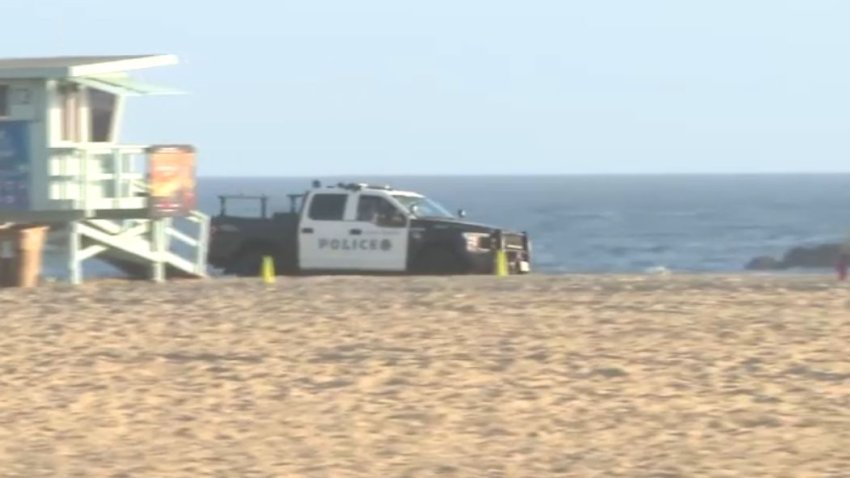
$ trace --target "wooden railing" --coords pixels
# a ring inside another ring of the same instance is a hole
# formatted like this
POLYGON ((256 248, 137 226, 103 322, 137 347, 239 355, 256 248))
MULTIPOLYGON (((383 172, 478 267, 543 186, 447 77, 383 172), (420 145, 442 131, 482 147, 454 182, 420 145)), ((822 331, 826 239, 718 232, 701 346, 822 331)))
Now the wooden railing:
POLYGON ((51 148, 48 169, 47 186, 50 205, 58 209, 91 210, 114 209, 141 209, 147 206, 147 198, 139 193, 139 183, 144 183, 143 163, 145 152, 145 146, 123 145, 78 145, 80 146, 51 148))
MULTIPOLYGON (((190 253, 193 258, 193 267, 191 270, 200 275, 206 274, 206 269, 210 228, 210 217, 207 215, 198 211, 191 211, 188 216, 181 219, 194 224, 196 227, 194 238, 191 232, 183 230, 179 227, 179 223, 175 224, 179 218, 174 218, 167 220, 166 234, 172 239, 176 240, 185 247, 192 250, 190 253)), ((189 271, 188 263, 180 267, 184 270, 189 271)))

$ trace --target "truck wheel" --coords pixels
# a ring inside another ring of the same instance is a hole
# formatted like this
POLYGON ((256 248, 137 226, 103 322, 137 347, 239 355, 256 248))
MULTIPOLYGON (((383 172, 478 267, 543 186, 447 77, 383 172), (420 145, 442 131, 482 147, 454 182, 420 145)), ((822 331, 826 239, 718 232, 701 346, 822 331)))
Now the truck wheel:
POLYGON ((257 277, 261 274, 262 259, 265 254, 258 252, 243 252, 233 260, 233 262, 225 269, 225 273, 243 277, 257 277))
POLYGON ((462 261, 454 253, 449 250, 440 248, 431 248, 425 250, 418 256, 414 266, 414 272, 419 274, 430 275, 445 275, 462 274, 465 268, 462 261))

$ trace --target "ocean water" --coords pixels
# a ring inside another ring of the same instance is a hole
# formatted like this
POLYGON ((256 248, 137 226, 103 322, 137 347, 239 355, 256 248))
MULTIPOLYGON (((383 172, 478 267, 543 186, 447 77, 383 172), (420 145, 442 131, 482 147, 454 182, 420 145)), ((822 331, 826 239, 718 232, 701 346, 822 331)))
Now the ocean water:
MULTIPOLYGON (((326 184, 349 181, 389 184, 399 189, 413 190, 428 195, 452 210, 466 209, 468 219, 529 232, 533 242, 533 265, 536 272, 557 274, 568 273, 633 273, 659 266, 682 272, 739 272, 754 255, 782 255, 789 247, 845 240, 850 232, 850 175, 796 175, 684 176, 625 176, 347 177, 319 178, 326 184)), ((289 210, 286 194, 303 192, 315 178, 203 178, 199 180, 200 209, 214 215, 218 210, 218 194, 268 194, 271 210, 289 210)), ((232 204, 231 213, 259 214, 255 203, 232 204)))

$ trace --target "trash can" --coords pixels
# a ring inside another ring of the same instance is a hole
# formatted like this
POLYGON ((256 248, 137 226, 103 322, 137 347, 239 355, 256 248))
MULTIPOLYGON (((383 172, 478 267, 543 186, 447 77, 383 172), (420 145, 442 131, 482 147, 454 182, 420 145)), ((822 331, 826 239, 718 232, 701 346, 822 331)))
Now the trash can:
POLYGON ((15 225, 8 227, 0 228, 0 286, 7 287, 23 287, 28 288, 37 286, 41 275, 43 250, 49 228, 45 226, 27 225, 15 225))

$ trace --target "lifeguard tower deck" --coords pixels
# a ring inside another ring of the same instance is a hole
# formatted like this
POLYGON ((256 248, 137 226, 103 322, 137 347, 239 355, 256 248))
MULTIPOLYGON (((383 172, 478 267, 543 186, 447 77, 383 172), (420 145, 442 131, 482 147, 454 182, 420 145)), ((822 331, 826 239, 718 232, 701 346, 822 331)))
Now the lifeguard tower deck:
POLYGON ((206 273, 206 252, 209 218, 195 209, 195 154, 193 148, 181 145, 126 145, 117 143, 126 97, 177 93, 173 90, 144 84, 129 77, 130 71, 176 64, 177 58, 170 55, 68 57, 21 59, 0 59, 0 223, 49 226, 53 237, 67 257, 67 276, 72 284, 83 281, 83 262, 96 257, 133 276, 162 281, 169 277, 204 277, 206 273), (182 255, 171 247, 184 243, 182 255))

